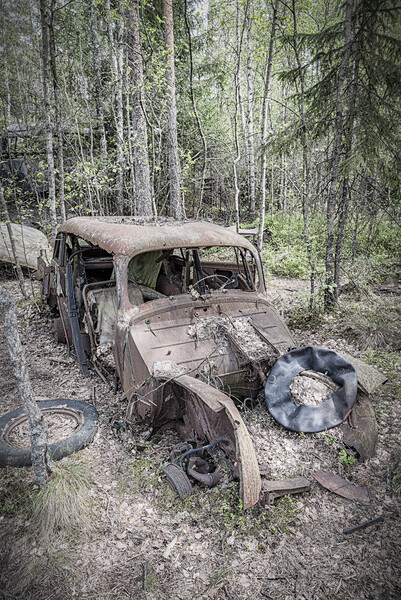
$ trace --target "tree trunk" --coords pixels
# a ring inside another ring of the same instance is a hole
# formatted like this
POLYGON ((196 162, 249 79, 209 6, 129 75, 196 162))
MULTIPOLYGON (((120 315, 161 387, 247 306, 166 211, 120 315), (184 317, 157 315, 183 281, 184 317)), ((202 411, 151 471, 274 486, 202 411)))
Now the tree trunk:
POLYGON ((150 179, 148 145, 146 121, 143 106, 143 88, 144 82, 143 71, 142 50, 140 32, 139 7, 138 0, 132 0, 131 7, 127 9, 126 14, 128 53, 128 58, 130 70, 132 109, 132 116, 133 142, 132 149, 134 164, 135 190, 135 202, 137 214, 141 216, 148 216, 153 214, 150 179))
POLYGON ((116 137, 116 160, 117 164, 116 185, 116 205, 117 213, 123 215, 123 196, 124 174, 124 127, 123 104, 123 64, 121 47, 122 41, 124 23, 120 11, 120 0, 117 3, 116 17, 113 16, 110 5, 110 0, 106 0, 107 24, 108 35, 111 52, 114 82, 115 96, 115 115, 116 137), (117 18, 117 27, 114 19, 117 18))
POLYGON ((264 87, 263 102, 261 120, 261 144, 262 148, 261 159, 260 182, 260 196, 259 217, 258 240, 258 250, 261 254, 263 245, 263 235, 265 215, 266 191, 266 150, 265 146, 266 142, 267 120, 268 108, 269 103, 268 98, 272 67, 274 48, 277 20, 280 0, 276 0, 273 9, 273 15, 269 46, 268 59, 264 87))
POLYGON ((4 59, 3 57, 4 63, 4 81, 6 93, 6 123, 11 125, 11 96, 9 84, 8 65, 8 59, 6 49, 5 47, 3 53, 4 59))
POLYGON ((57 218, 56 205, 55 182, 55 175, 53 149, 53 140, 50 103, 49 90, 49 48, 48 35, 49 13, 47 4, 47 0, 40 0, 41 23, 42 39, 42 62, 43 84, 43 91, 44 111, 46 130, 46 151, 48 170, 49 206, 50 220, 53 244, 57 234, 57 218))
POLYGON ((242 48, 242 44, 247 14, 249 7, 249 0, 247 0, 245 8, 245 17, 243 26, 240 29, 240 12, 238 0, 237 1, 237 17, 236 21, 237 41, 237 63, 234 75, 235 97, 234 130, 234 136, 236 155, 233 164, 235 191, 235 216, 237 233, 239 230, 239 223, 240 219, 239 208, 239 195, 240 191, 238 181, 238 173, 237 166, 239 163, 241 155, 238 132, 238 110, 239 108, 241 113, 241 105, 242 101, 240 87, 240 68, 242 48))
POLYGON ((0 202, 4 212, 8 234, 10 239, 11 249, 13 257, 18 280, 21 291, 24 297, 28 296, 27 295, 25 288, 24 278, 17 252, 9 214, 6 200, 5 200, 3 188, 4 187, 0 186, 0 202))
POLYGON ((190 83, 191 101, 199 133, 201 137, 203 146, 203 157, 201 181, 199 195, 198 208, 196 213, 196 217, 199 218, 202 208, 204 190, 207 165, 207 145, 206 138, 204 134, 201 121, 197 109, 194 92, 193 81, 193 62, 192 39, 191 30, 187 12, 187 0, 185 0, 184 9, 184 13, 186 26, 188 37, 190 68, 190 83))
POLYGON ((344 178, 342 182, 342 195, 338 211, 337 235, 335 247, 334 270, 334 298, 337 302, 339 294, 340 278, 341 256, 345 227, 347 219, 349 195, 349 182, 348 178, 344 178))
POLYGON ((96 8, 97 0, 91 0, 89 21, 91 41, 92 61, 94 76, 94 95, 96 110, 96 116, 98 124, 98 128, 100 133, 100 154, 102 159, 107 158, 107 141, 104 122, 103 95, 103 88, 101 76, 101 70, 100 51, 98 29, 98 18, 96 12, 96 8))
POLYGON ((343 57, 338 75, 336 102, 335 137, 333 146, 332 161, 329 190, 327 198, 326 215, 327 231, 325 261, 325 269, 326 273, 325 278, 324 303, 325 309, 329 309, 333 306, 335 299, 335 295, 333 290, 334 282, 334 225, 335 205, 337 194, 338 179, 343 135, 343 123, 344 119, 343 110, 343 94, 347 68, 348 68, 352 42, 351 35, 351 28, 352 12, 354 0, 347 0, 346 5, 346 11, 344 29, 345 44, 343 57))
POLYGON ((182 216, 181 185, 180 165, 178 152, 177 129, 177 116, 175 86, 174 47, 173 0, 163 0, 165 36, 166 56, 166 75, 168 99, 168 156, 170 187, 170 213, 173 218, 180 220, 182 216))
POLYGON ((25 357, 18 331, 17 320, 15 305, 7 291, 4 287, 0 286, 0 310, 3 314, 4 332, 19 396, 24 407, 28 420, 31 443, 32 466, 33 466, 37 481, 40 487, 46 486, 47 477, 54 469, 54 464, 51 459, 48 449, 47 440, 47 428, 43 419, 43 415, 35 401, 34 396, 27 369, 25 357))
POLYGON ((250 213, 251 219, 255 219, 256 203, 255 181, 256 179, 255 172, 255 158, 254 135, 253 112, 254 91, 252 65, 252 48, 251 25, 251 21, 248 13, 247 22, 247 109, 248 107, 247 118, 248 144, 248 161, 249 177, 250 199, 250 213))
MULTIPOLYGON (((357 38, 355 51, 354 55, 352 80, 349 86, 347 114, 346 115, 346 124, 344 134, 345 148, 343 152, 345 162, 348 163, 351 158, 353 149, 356 103, 358 93, 359 71, 361 52, 361 41, 357 38)), ((350 198, 350 188, 348 174, 343 178, 342 185, 342 199, 340 204, 334 262, 334 300, 338 301, 340 283, 341 255, 343 240, 348 214, 348 205, 350 198)))
POLYGON ((315 265, 312 257, 312 253, 309 235, 309 203, 310 181, 309 152, 307 136, 307 127, 305 119, 305 94, 304 75, 298 45, 298 39, 295 0, 292 0, 293 28, 294 28, 293 43, 293 47, 299 72, 300 92, 299 110, 301 119, 302 129, 301 137, 302 143, 302 159, 303 163, 302 178, 302 192, 303 234, 309 264, 311 269, 310 276, 310 292, 309 309, 312 310, 314 305, 315 271, 315 265))
POLYGON ((52 77, 54 100, 55 119, 57 138, 58 161, 59 171, 59 204, 61 216, 61 222, 65 222, 66 218, 64 184, 64 167, 63 144, 59 97, 59 89, 56 64, 56 52, 54 30, 54 20, 56 5, 56 0, 51 0, 51 5, 49 27, 49 38, 50 62, 52 77))

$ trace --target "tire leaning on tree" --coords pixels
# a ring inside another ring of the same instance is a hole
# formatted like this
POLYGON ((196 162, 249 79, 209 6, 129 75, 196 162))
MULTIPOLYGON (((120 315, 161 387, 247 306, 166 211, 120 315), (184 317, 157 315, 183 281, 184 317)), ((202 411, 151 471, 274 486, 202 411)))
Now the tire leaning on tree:
MULTIPOLYGON (((97 430, 98 412, 94 406, 86 402, 70 399, 53 399, 37 402, 38 406, 45 414, 58 415, 72 419, 76 423, 74 433, 66 438, 49 445, 49 449, 53 460, 58 460, 82 449, 93 441, 97 430)), ((27 420, 24 408, 20 407, 0 417, 0 465, 18 467, 31 466, 31 448, 21 448, 15 445, 9 440, 13 431, 27 420)))

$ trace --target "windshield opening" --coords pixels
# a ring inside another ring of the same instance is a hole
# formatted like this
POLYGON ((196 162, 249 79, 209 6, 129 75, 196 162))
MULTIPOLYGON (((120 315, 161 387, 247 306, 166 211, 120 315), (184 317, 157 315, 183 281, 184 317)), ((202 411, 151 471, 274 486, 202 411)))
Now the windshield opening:
POLYGON ((167 296, 173 296, 188 293, 194 290, 201 294, 224 290, 239 290, 247 292, 255 291, 258 286, 258 275, 254 257, 249 250, 239 247, 209 247, 207 248, 183 248, 163 250, 155 250, 137 255, 130 260, 128 267, 128 275, 129 287, 137 286, 141 289, 145 300, 151 300, 167 296))

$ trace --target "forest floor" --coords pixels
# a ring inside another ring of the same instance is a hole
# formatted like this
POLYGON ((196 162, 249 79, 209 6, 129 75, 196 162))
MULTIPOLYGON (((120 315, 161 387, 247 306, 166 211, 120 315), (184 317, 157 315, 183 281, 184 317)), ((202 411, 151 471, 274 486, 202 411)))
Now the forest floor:
MULTIPOLYGON (((105 600, 208 599, 342 600, 401 599, 401 458, 400 439, 401 417, 401 359, 394 346, 385 348, 386 335, 379 332, 377 323, 363 329, 358 320, 366 306, 365 298, 343 300, 355 313, 339 313, 307 323, 296 306, 303 303, 307 281, 272 278, 268 281, 269 298, 289 319, 297 346, 312 344, 346 352, 367 361, 386 374, 389 380, 372 397, 380 429, 377 456, 362 463, 345 452, 338 428, 317 434, 299 434, 286 430, 271 419, 262 401, 242 414, 254 441, 260 465, 269 470, 272 480, 303 475, 311 480, 311 491, 242 512, 238 500, 238 483, 231 483, 210 489, 196 487, 194 495, 182 502, 174 496, 160 473, 178 439, 175 433, 165 432, 161 437, 148 439, 148 433, 135 423, 130 430, 121 433, 113 424, 124 421, 126 405, 121 393, 116 394, 95 375, 85 380, 62 346, 53 341, 48 314, 31 302, 22 302, 16 282, 5 277, 1 281, 18 301, 19 322, 26 350, 30 376, 37 399, 71 398, 94 402, 99 412, 99 430, 94 442, 84 450, 60 462, 75 482, 80 502, 78 508, 70 507, 60 491, 60 506, 50 508, 50 524, 32 508, 37 494, 31 469, 0 469, 0 598, 105 600), (370 505, 364 505, 344 499, 322 488, 312 476, 319 469, 331 471, 369 490, 370 505), (375 525, 345 536, 343 529, 380 516, 384 519, 375 525), (382 349, 374 349, 368 344, 382 342, 382 349)), ((3 336, 0 332, 0 415, 19 405, 3 336)), ((385 293, 390 308, 381 312, 379 319, 393 318, 389 336, 400 330, 400 299, 389 290, 377 296, 376 308, 385 293)), ((372 304, 372 290, 367 300, 372 304)))

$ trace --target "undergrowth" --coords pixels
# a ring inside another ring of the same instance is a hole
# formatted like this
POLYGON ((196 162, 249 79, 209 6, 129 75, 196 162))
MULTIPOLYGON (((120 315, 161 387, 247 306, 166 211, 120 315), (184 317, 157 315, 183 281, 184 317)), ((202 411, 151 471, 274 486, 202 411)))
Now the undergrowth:
POLYGON ((94 524, 92 516, 93 501, 89 493, 91 481, 87 467, 82 462, 74 461, 68 465, 62 466, 56 464, 56 470, 44 489, 38 492, 33 501, 31 527, 41 538, 46 543, 60 535, 64 538, 75 538, 83 533, 87 533, 93 530, 94 524))
POLYGON ((370 348, 374 350, 380 349, 395 350, 401 350, 401 304, 391 299, 384 299, 376 296, 370 297, 363 302, 343 302, 341 305, 341 312, 339 315, 339 323, 344 335, 346 335, 351 341, 356 342, 360 349, 364 351, 370 348))
POLYGON ((69 583, 71 579, 76 544, 95 530, 96 523, 93 517, 94 502, 89 492, 92 484, 88 466, 74 456, 65 465, 58 464, 55 472, 49 479, 46 487, 40 491, 32 481, 11 477, 6 482, 1 507, 7 521, 3 527, 1 540, 2 550, 1 557, 3 573, 7 573, 7 579, 3 580, 4 592, 16 597, 26 598, 28 593, 34 589, 39 590, 52 589, 55 594, 63 592, 68 596, 69 583))

